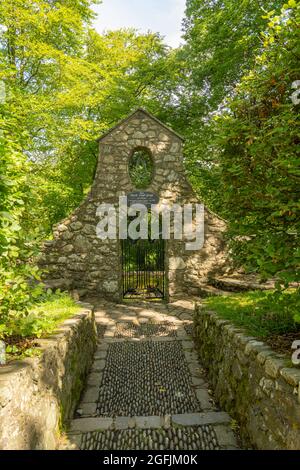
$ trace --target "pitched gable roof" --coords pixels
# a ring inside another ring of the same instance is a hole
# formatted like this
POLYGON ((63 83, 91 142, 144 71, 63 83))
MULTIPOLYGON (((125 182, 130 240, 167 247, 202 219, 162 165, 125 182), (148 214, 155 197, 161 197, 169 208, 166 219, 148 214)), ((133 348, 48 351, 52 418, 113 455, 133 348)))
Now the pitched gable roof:
POLYGON ((162 127, 170 132, 176 136, 181 140, 184 141, 184 139, 182 136, 166 125, 153 115, 144 109, 142 108, 137 108, 125 118, 123 119, 114 126, 111 128, 106 132, 99 138, 96 140, 99 142, 108 135, 122 125, 127 121, 139 113, 142 113, 157 123, 162 127))

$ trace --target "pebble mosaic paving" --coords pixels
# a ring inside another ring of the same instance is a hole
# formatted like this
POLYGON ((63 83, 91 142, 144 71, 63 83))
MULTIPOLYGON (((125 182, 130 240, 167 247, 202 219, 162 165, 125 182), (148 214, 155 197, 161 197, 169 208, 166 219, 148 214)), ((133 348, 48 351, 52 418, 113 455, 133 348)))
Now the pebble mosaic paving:
POLYGON ((181 300, 170 304, 139 302, 117 305, 103 300, 94 301, 98 335, 98 347, 84 393, 76 411, 67 436, 67 442, 60 448, 65 449, 100 450, 203 450, 238 449, 237 441, 230 427, 230 418, 228 414, 218 410, 210 393, 204 370, 199 363, 192 339, 193 331, 193 305, 191 301, 181 300))
POLYGON ((133 450, 137 449, 144 450, 216 450, 220 449, 217 440, 216 434, 212 426, 208 425, 207 426, 191 427, 186 427, 178 428, 174 427, 167 430, 163 429, 151 429, 145 430, 133 429, 101 432, 97 431, 83 434, 80 444, 80 450, 133 450))
POLYGON ((153 336, 159 336, 157 337, 166 336, 176 336, 176 327, 174 324, 166 322, 158 323, 146 323, 139 325, 132 323, 134 322, 122 323, 118 322, 116 326, 116 330, 115 335, 116 338, 131 337, 136 337, 145 338, 153 336))
POLYGON ((160 415, 198 411, 199 407, 195 394, 191 387, 191 382, 188 368, 181 345, 178 341, 166 342, 114 343, 109 345, 106 363, 100 388, 97 409, 99 416, 137 416, 160 415))

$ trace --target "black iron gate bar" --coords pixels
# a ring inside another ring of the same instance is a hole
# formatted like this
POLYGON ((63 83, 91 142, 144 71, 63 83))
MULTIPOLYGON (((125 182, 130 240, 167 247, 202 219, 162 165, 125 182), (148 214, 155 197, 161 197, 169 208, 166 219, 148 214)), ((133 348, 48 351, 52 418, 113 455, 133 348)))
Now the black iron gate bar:
POLYGON ((123 298, 132 298, 136 297, 143 298, 158 298, 163 299, 165 295, 165 282, 164 261, 165 249, 164 240, 160 239, 156 240, 144 240, 140 239, 136 240, 127 239, 122 241, 122 259, 123 281, 123 298))

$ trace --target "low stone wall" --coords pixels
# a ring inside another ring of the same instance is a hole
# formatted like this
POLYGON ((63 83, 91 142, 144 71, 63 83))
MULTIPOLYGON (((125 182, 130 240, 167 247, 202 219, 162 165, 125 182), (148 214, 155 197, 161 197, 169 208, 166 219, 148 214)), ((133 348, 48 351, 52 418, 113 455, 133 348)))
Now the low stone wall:
POLYGON ((42 350, 41 356, 20 361, 16 361, 6 366, 0 368, 0 449, 4 450, 55 449, 58 443, 59 431, 73 416, 74 410, 83 388, 86 376, 91 366, 97 340, 94 314, 91 308, 85 308, 79 314, 63 323, 56 334, 45 340, 39 340, 42 350))
POLYGON ((244 446, 250 446, 258 449, 269 450, 283 449, 300 450, 300 369, 291 367, 291 361, 284 356, 275 353, 266 344, 246 335, 227 321, 221 319, 213 312, 206 312, 202 310, 201 305, 196 305, 195 314, 195 334, 198 351, 203 364, 208 370, 208 374, 217 402, 240 424, 240 433, 244 446))

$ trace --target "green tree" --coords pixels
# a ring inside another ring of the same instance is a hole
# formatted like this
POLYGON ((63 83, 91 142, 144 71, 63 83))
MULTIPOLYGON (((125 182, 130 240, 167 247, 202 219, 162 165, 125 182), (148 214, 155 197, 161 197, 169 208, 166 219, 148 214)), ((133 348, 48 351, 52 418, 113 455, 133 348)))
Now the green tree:
POLYGON ((41 292, 41 287, 32 288, 32 281, 39 279, 38 269, 29 262, 35 250, 32 241, 22 228, 22 220, 30 199, 30 190, 27 177, 28 165, 16 137, 18 127, 16 118, 5 110, 2 102, 0 108, 0 319, 0 338, 5 328, 3 320, 22 312, 26 311, 30 304, 41 292))
POLYGON ((32 0, 18 1, 4 0, 0 7, 0 21, 6 28, 1 38, 0 47, 4 65, 1 76, 5 81, 8 92, 6 106, 16 117, 18 133, 17 141, 30 164, 31 193, 34 200, 29 211, 23 213, 23 222, 29 232, 36 228, 36 237, 42 237, 49 233, 53 224, 64 217, 81 202, 92 181, 98 156, 96 138, 137 106, 147 106, 156 110, 161 96, 155 98, 155 82, 162 88, 168 66, 168 49, 157 34, 140 35, 135 30, 122 30, 99 35, 89 26, 93 15, 90 7, 93 2, 85 0, 70 1, 62 0, 55 2, 44 0, 32 0))
POLYGON ((222 196, 219 190, 220 172, 218 162, 218 155, 213 144, 213 131, 211 124, 214 114, 221 111, 234 92, 234 88, 240 79, 254 64, 255 57, 259 52, 262 46, 261 32, 266 27, 266 22, 262 15, 271 10, 279 10, 282 0, 245 0, 238 2, 230 0, 187 0, 186 15, 184 22, 184 36, 186 40, 186 44, 178 54, 181 61, 185 62, 185 77, 182 82, 180 98, 180 107, 181 121, 184 126, 181 131, 186 137, 186 166, 194 187, 205 202, 213 209, 222 214, 223 212, 222 196))
POLYGON ((299 265, 300 257, 299 245, 300 197, 299 144, 299 105, 291 100, 292 85, 299 77, 300 40, 299 33, 300 9, 299 1, 290 0, 282 9, 280 15, 267 14, 268 28, 263 35, 263 47, 250 73, 244 76, 237 88, 234 99, 228 105, 228 111, 218 118, 215 130, 218 134, 219 144, 223 200, 226 216, 229 221, 229 233, 233 255, 237 263, 258 271, 265 278, 277 275, 281 283, 286 285, 291 281, 300 281, 299 265))
MULTIPOLYGON (((40 151, 45 140, 45 129, 50 120, 48 110, 60 85, 60 74, 67 61, 74 61, 83 49, 83 38, 85 34, 85 24, 93 17, 87 1, 37 1, 3 0, 0 5, 0 23, 1 27, 0 46, 0 80, 5 89, 5 96, 1 96, 0 113, 0 309, 1 319, 26 314, 31 304, 41 293, 42 289, 34 284, 39 278, 38 271, 32 261, 37 247, 34 241, 36 229, 32 216, 36 202, 34 180, 31 173, 36 155, 36 148, 40 151)), ((5 328, 5 323, 1 323, 1 328, 5 328)))

